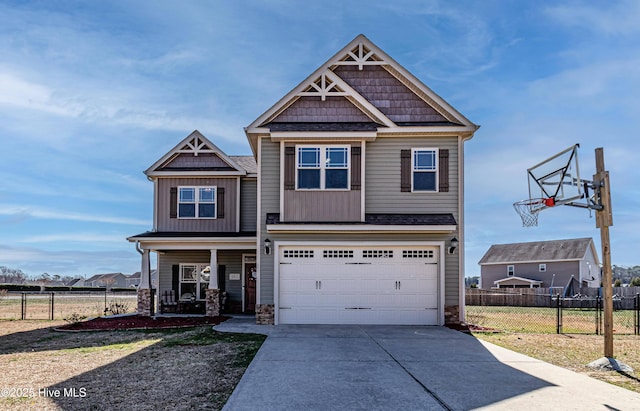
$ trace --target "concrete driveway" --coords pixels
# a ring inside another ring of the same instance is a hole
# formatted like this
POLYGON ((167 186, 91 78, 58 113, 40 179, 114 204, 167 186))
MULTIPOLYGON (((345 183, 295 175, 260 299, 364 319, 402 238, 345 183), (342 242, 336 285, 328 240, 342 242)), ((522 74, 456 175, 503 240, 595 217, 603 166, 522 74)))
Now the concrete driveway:
POLYGON ((263 333, 268 337, 225 406, 225 410, 463 410, 479 409, 500 410, 538 410, 542 409, 577 410, 621 410, 640 409, 640 395, 478 340, 471 336, 442 327, 396 326, 332 326, 328 325, 290 326, 255 326, 252 319, 232 319, 215 327, 218 331, 263 333))

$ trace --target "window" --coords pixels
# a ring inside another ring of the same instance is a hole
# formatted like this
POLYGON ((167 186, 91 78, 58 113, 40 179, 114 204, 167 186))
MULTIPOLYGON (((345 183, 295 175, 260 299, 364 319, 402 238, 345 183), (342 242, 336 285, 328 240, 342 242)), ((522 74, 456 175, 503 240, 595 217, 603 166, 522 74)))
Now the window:
POLYGON ((349 166, 350 150, 349 146, 296 146, 296 169, 297 189, 316 189, 320 190, 349 189, 349 166))
POLYGON ((178 218, 216 218, 216 186, 210 186, 208 187, 179 187, 178 194, 178 218))
POLYGON ((428 149, 412 149, 412 191, 437 191, 437 165, 438 154, 437 149, 428 149))
POLYGON ((539 272, 546 272, 546 264, 539 264, 539 272))
POLYGON ((208 264, 182 264, 180 267, 179 288, 178 295, 180 300, 204 300, 206 295, 206 290, 208 286, 210 278, 210 269, 208 264))
POLYGON ((515 265, 508 265, 507 268, 507 275, 510 276, 514 276, 515 271, 514 266, 515 265))

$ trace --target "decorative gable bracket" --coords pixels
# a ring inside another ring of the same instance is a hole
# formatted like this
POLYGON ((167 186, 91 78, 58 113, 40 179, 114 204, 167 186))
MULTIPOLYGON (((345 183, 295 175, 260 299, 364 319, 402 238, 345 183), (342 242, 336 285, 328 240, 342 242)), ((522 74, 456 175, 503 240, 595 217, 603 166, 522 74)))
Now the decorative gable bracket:
POLYGON ((210 147, 210 145, 205 141, 200 136, 196 134, 190 141, 187 141, 185 145, 180 149, 175 152, 180 153, 188 153, 192 154, 197 157, 201 153, 216 153, 216 150, 210 147))

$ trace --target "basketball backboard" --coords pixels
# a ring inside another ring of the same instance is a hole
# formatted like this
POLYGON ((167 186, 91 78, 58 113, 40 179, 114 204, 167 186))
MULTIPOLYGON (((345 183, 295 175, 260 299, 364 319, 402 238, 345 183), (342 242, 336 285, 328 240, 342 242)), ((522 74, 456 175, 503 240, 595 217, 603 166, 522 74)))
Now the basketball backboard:
POLYGON ((584 182, 580 179, 578 160, 578 151, 579 145, 576 144, 527 169, 529 194, 530 199, 538 198, 547 200, 539 202, 533 206, 534 211, 539 211, 550 206, 569 204, 585 197, 584 186, 584 182))

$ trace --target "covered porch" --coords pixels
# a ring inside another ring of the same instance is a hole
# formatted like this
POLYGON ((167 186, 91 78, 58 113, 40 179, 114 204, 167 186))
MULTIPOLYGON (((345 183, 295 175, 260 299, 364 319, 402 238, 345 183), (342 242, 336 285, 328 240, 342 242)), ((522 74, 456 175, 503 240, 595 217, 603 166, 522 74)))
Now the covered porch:
POLYGON ((141 281, 138 290, 138 314, 142 315, 165 314, 218 316, 223 313, 253 313, 255 309, 256 283, 256 242, 254 233, 236 233, 232 236, 226 233, 222 236, 214 234, 199 233, 189 236, 184 233, 147 233, 127 239, 136 244, 136 248, 141 255, 141 281), (156 292, 152 295, 149 279, 152 252, 156 254, 158 276, 156 292))

